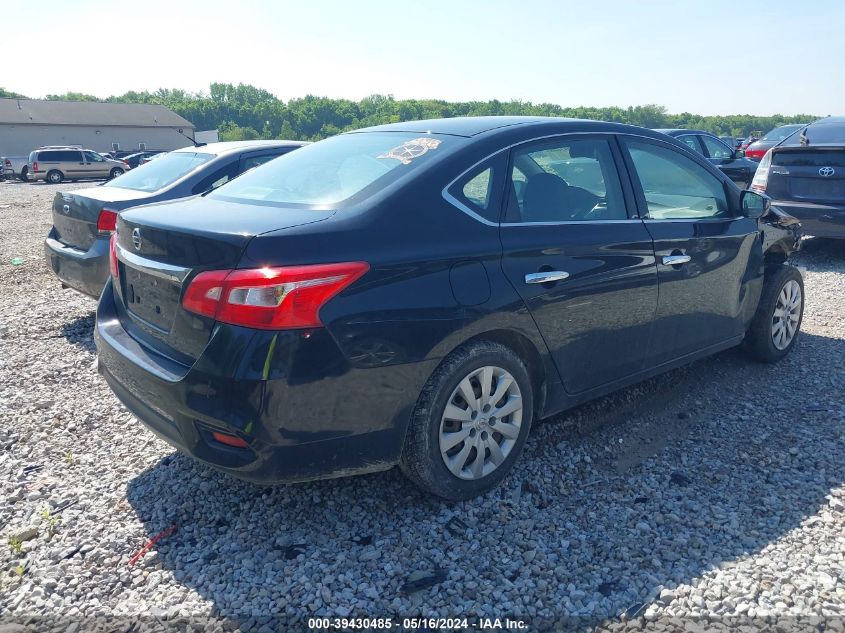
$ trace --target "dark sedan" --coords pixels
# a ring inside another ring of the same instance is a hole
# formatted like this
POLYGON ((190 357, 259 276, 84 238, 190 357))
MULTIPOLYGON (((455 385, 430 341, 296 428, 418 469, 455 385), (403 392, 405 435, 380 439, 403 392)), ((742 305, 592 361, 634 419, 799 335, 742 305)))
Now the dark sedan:
POLYGON ((732 179, 741 189, 749 186, 756 170, 757 163, 744 157, 744 151, 731 148, 714 135, 705 131, 681 129, 662 129, 658 131, 673 137, 682 142, 695 152, 703 156, 732 179))
POLYGON ((111 277, 100 299, 95 330, 99 370, 122 402, 150 429, 185 453, 241 478, 263 483, 297 481, 387 469, 397 464, 421 488, 449 499, 469 498, 496 486, 517 460, 534 420, 744 341, 756 357, 773 363, 794 346, 804 306, 801 274, 784 262, 798 242, 797 221, 768 206, 764 196, 739 190, 722 172, 669 136, 630 126, 590 121, 517 117, 478 117, 399 123, 335 136, 268 163, 205 196, 121 212, 111 246, 111 277))
POLYGON ((130 207, 191 196, 207 192, 253 167, 300 147, 304 143, 291 141, 243 141, 183 148, 155 161, 132 170, 98 187, 56 194, 53 205, 53 225, 45 242, 45 256, 48 264, 65 287, 69 287, 97 298, 109 276, 108 261, 108 242, 119 212, 130 207))
POLYGON ((828 117, 807 125, 768 151, 761 162, 752 183, 752 188, 773 198, 777 206, 800 220, 806 234, 822 237, 845 239, 845 117, 828 117))
POLYGON ((147 151, 139 152, 125 156, 121 159, 128 164, 130 168, 135 168, 142 164, 143 160, 163 152, 160 150, 154 150, 152 151, 147 151))

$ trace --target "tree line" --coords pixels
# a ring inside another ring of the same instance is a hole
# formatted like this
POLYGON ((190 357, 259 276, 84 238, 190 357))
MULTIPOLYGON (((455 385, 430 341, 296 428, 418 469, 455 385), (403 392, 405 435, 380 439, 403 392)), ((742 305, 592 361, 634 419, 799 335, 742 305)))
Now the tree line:
MULTIPOLYGON (((77 92, 46 96, 50 100, 65 100, 157 104, 164 105, 193 123, 198 130, 219 129, 221 140, 274 139, 317 140, 345 131, 373 125, 419 119, 464 116, 507 115, 558 116, 619 122, 651 128, 679 128, 702 129, 721 136, 743 137, 755 132, 765 132, 779 125, 809 122, 819 117, 808 115, 774 116, 733 115, 705 116, 691 113, 669 114, 665 107, 653 104, 624 107, 568 107, 547 103, 537 104, 523 100, 453 102, 431 99, 396 99, 391 95, 372 95, 357 101, 309 95, 284 102, 266 90, 246 84, 212 83, 209 92, 194 93, 178 89, 160 89, 155 91, 129 92, 104 99, 77 92)), ((0 97, 21 98, 27 97, 0 88, 0 97)))

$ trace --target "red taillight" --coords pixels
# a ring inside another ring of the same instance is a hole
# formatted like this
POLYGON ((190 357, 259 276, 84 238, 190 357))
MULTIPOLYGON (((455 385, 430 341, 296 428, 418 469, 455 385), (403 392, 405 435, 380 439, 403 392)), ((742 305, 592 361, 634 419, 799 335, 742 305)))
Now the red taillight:
POLYGON ((37 172, 38 170, 38 162, 36 161, 37 162, 33 162, 33 171, 37 172))
POLYGON ((11 167, 11 161, 8 159, 7 158, 4 162, 7 167, 11 167))
POLYGON ((123 160, 119 161, 121 162, 127 167, 129 167, 129 163, 127 161, 123 160))
POLYGON ((254 269, 210 271, 198 274, 189 285, 182 300, 182 305, 187 311, 213 318, 220 322, 262 329, 294 329, 322 326, 318 313, 323 305, 369 270, 369 264, 362 262, 340 263, 254 269))
POLYGON ((119 277, 119 269, 117 256, 116 249, 116 233, 112 233, 110 238, 109 251, 109 255, 110 271, 112 276, 116 279, 119 277))
POLYGON ((241 448, 247 448, 248 446, 246 441, 236 436, 213 431, 212 436, 216 441, 229 446, 241 448))
POLYGON ((116 229, 117 216, 118 212, 104 207, 100 212, 98 217, 97 226, 98 231, 103 233, 112 232, 116 229))
POLYGON ((761 159, 765 154, 767 150, 751 149, 747 149, 745 152, 745 156, 748 158, 754 158, 761 159))

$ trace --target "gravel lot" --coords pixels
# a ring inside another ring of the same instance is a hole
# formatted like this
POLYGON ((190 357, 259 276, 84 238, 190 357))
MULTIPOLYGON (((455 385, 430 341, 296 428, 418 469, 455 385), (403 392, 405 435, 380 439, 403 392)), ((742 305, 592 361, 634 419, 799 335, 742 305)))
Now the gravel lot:
POLYGON ((524 616, 537 630, 564 616, 585 629, 622 614, 636 621, 698 616, 725 625, 728 615, 793 625, 810 616, 827 616, 834 630, 842 630, 845 599, 845 243, 809 239, 796 261, 805 271, 807 305, 802 334, 795 352, 778 366, 759 366, 734 349, 597 401, 536 426, 517 467, 502 487, 477 500, 450 505, 422 495, 395 471, 354 478, 264 489, 238 482, 178 454, 147 431, 119 404, 95 371, 92 335, 95 301, 61 288, 42 261, 42 241, 50 225, 49 205, 58 186, 0 182, 0 622, 28 623, 26 631, 51 628, 38 615, 78 618, 83 630, 104 624, 106 617, 144 617, 136 631, 162 617, 193 617, 209 630, 273 630, 282 621, 304 630, 307 616, 524 616), (129 561, 150 539, 174 526, 133 566, 129 561))

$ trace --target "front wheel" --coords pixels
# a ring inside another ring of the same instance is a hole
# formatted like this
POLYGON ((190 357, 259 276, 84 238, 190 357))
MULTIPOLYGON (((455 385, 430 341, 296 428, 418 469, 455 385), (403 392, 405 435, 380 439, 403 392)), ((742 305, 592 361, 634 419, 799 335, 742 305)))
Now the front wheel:
POLYGON ((120 168, 113 168, 110 173, 110 178, 112 179, 116 178, 124 173, 124 170, 120 168))
POLYGON ((528 371, 522 360, 507 347, 489 341, 479 341, 462 347, 448 356, 429 379, 417 402, 406 437, 400 462, 401 470, 421 489, 450 500, 470 499, 495 487, 510 471, 522 450, 533 419, 533 391, 528 371))
POLYGON ((788 354, 795 345, 803 318, 804 300, 803 278, 797 269, 788 265, 781 265, 766 275, 763 289, 757 310, 746 336, 747 347, 753 356, 760 361, 771 363, 776 362, 788 354))

